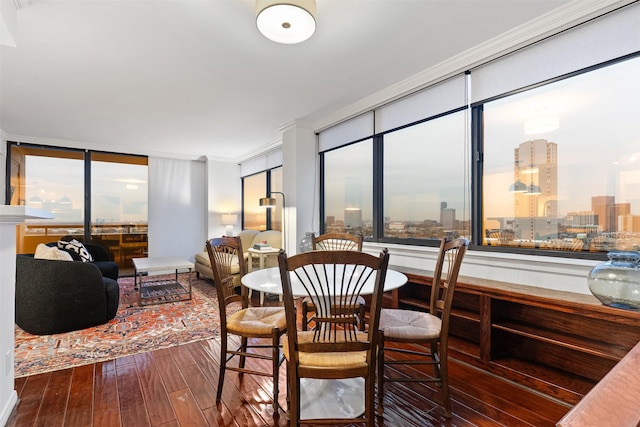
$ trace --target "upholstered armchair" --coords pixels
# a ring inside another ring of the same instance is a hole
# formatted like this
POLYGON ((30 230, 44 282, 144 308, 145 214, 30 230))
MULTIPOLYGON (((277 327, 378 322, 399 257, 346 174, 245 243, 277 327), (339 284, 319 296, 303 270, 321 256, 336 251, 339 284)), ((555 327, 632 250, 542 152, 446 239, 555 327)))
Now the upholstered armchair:
MULTIPOLYGON (((84 246, 93 258, 92 263, 98 267, 103 277, 107 277, 117 281, 119 273, 118 263, 114 262, 113 254, 111 254, 103 247, 95 244, 83 243, 84 246)), ((74 261, 81 261, 80 257, 72 251, 67 251, 72 257, 74 261)), ((47 246, 53 247, 57 247, 57 242, 47 243, 47 246)))
POLYGON ((17 325, 28 333, 42 335, 61 333, 103 324, 114 318, 118 309, 119 297, 119 286, 116 280, 104 276, 96 263, 77 261, 64 261, 34 258, 33 255, 24 255, 18 254, 16 258, 15 320, 17 325))
MULTIPOLYGON (((282 247, 282 233, 277 230, 268 230, 264 231, 250 230, 243 230, 238 234, 243 248, 245 261, 248 261, 248 249, 259 243, 265 242, 272 247, 278 249, 282 247)), ((209 279, 213 280, 213 273, 208 253, 205 251, 195 254, 195 267, 198 277, 202 276, 209 279)), ((237 273, 239 272, 237 263, 232 266, 234 276, 234 285, 240 286, 240 279, 237 273)), ((274 260, 269 260, 269 266, 277 266, 277 261, 274 256, 274 260)))

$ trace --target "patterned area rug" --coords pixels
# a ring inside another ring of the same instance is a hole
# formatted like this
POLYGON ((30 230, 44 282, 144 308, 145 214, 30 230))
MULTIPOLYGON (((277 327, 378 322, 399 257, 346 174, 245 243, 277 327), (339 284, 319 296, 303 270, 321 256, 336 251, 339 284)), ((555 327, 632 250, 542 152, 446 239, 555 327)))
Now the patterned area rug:
MULTIPOLYGON (((15 328, 15 378, 112 359, 124 356, 178 345, 211 338, 219 334, 219 319, 216 293, 212 283, 198 278, 192 275, 192 300, 142 306, 138 306, 138 293, 134 289, 134 277, 119 278, 118 282, 120 286, 120 304, 116 317, 106 324, 67 333, 41 336, 28 334, 17 326, 15 328)), ((188 279, 186 274, 180 276, 180 283, 187 283, 188 279)))

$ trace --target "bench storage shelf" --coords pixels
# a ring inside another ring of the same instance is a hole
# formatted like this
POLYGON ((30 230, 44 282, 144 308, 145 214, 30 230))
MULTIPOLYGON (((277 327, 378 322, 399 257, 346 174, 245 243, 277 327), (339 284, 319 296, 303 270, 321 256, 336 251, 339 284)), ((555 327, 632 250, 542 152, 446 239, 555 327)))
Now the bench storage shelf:
MULTIPOLYGON (((604 306, 593 296, 473 278, 460 277, 454 298, 450 332, 450 356, 511 380, 564 402, 569 406, 574 405, 628 353, 640 340, 640 312, 618 309, 604 306)), ((384 306, 428 311, 432 272, 394 266, 408 276, 408 284, 386 295, 384 306)))

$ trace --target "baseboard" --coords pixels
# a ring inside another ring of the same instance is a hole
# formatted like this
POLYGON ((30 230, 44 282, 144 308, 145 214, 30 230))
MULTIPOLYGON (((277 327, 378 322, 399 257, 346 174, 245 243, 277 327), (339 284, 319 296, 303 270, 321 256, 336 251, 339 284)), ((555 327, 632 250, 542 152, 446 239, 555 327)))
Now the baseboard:
POLYGON ((7 422, 13 411, 18 401, 17 393, 14 389, 8 401, 0 413, 0 426, 4 426, 7 422))

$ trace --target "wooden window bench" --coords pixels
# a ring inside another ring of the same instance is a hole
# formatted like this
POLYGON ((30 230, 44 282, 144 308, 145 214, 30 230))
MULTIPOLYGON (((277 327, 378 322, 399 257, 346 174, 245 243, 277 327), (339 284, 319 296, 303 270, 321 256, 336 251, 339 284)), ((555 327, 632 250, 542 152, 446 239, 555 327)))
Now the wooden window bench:
MULTIPOLYGON (((575 405, 640 341, 640 312, 603 306, 594 296, 460 276, 456 290, 451 317, 450 342, 450 356, 511 380, 566 403, 568 407, 575 405)), ((385 295, 385 307, 428 310, 432 272, 393 266, 407 275, 409 283, 385 295)))

